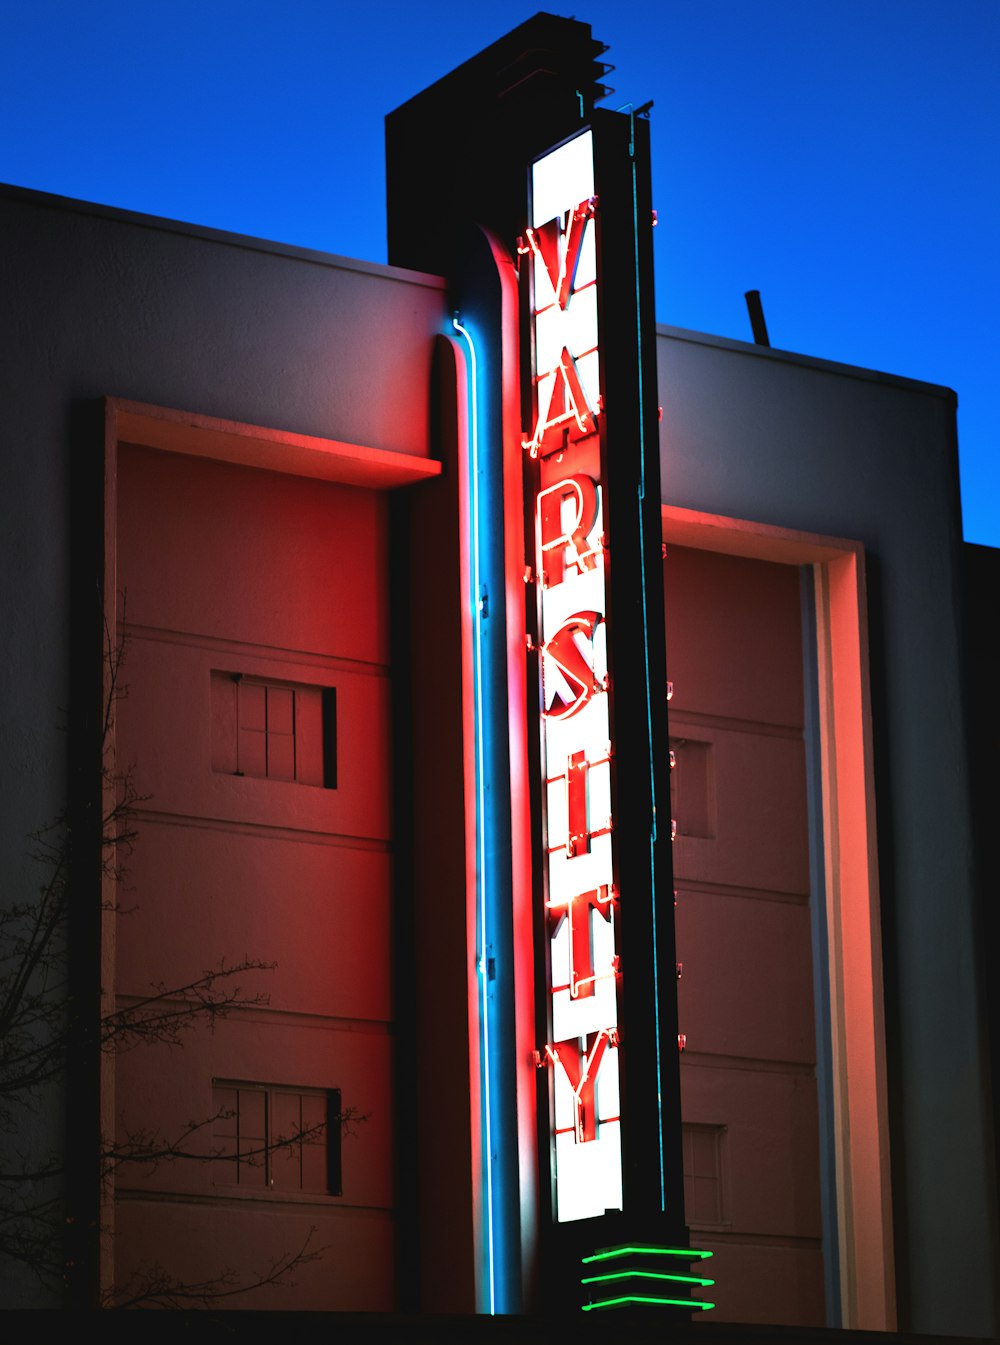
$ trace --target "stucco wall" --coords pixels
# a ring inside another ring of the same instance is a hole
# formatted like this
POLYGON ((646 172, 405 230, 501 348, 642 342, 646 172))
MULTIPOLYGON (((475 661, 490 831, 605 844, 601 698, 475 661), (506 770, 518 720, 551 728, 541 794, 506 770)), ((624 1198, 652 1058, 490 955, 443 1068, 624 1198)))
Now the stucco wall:
MULTIPOLYGON (((411 454, 428 455, 431 350, 446 305, 442 280, 85 205, 10 187, 0 191, 0 310, 4 342, 0 370, 0 513, 4 562, 0 569, 0 602, 5 628, 0 662, 0 842, 4 872, 3 904, 31 898, 43 877, 26 838, 65 810, 74 736, 65 731, 81 689, 91 694, 100 618, 99 572, 103 445, 100 399, 108 395, 411 454), (73 631, 88 632, 84 658, 73 631)), ((37 1157, 63 1148, 66 1099, 50 1088, 31 1124, 37 1157)), ((5 1307, 45 1303, 32 1277, 3 1265, 5 1307)), ((96 1122, 92 1096, 80 1108, 70 1103, 70 1137, 96 1122)))
POLYGON ((900 1329, 988 1335, 994 1330, 996 1206, 991 1171, 984 1024, 980 1011, 960 637, 961 539, 954 394, 946 389, 661 326, 658 340, 663 500, 669 504, 863 542, 867 558, 878 836, 887 1009, 887 1042, 900 1329))
POLYGON ((0 195, 0 292, 5 346, 0 364, 2 490, 0 496, 5 562, 0 575, 5 626, 1 744, 10 767, 0 779, 0 805, 6 854, 19 855, 24 835, 52 817, 63 797, 59 719, 66 697, 66 600, 70 559, 70 454, 92 453, 99 473, 100 445, 73 440, 71 413, 78 404, 108 395, 424 456, 428 450, 431 341, 446 308, 443 282, 426 276, 284 248, 5 187, 0 195))
MULTIPOLYGON (((877 803, 886 966, 896 1248, 904 1328, 986 1335, 993 1330, 995 1215, 983 1077, 959 635, 960 532, 953 395, 940 389, 661 328, 659 358, 664 499, 672 504, 862 541, 868 556, 877 803)), ((0 592, 5 621, 0 683, 0 823, 8 901, 33 892, 39 880, 26 837, 61 812, 67 795, 67 713, 81 670, 70 665, 71 600, 82 604, 92 586, 96 620, 101 420, 81 418, 81 409, 108 395, 418 454, 428 453, 431 345, 448 305, 442 281, 5 189, 0 194, 0 303, 5 341, 0 367, 0 519, 5 543, 0 592)), ((40 1152, 59 1142, 62 1107, 54 1097, 34 1128, 40 1152)))

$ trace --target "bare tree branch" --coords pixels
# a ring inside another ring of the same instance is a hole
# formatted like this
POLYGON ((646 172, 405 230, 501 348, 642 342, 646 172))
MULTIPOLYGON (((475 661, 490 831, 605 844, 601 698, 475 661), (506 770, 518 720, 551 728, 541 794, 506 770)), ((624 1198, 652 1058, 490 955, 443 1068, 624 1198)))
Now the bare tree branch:
MULTIPOLYGON (((42 1283, 59 1286, 69 1271, 63 1244, 67 1223, 60 1190, 67 1171, 60 1156, 47 1157, 31 1144, 34 1111, 42 1099, 44 1087, 65 1076, 76 1013, 67 978, 67 920, 74 876, 73 833, 65 814, 31 837, 30 855, 46 875, 34 899, 10 902, 0 913, 0 1134, 9 1138, 0 1171, 0 1255, 31 1269, 42 1283), (25 1137, 21 1152, 12 1146, 17 1136, 25 1137)), ((244 988, 246 978, 275 970, 276 963, 247 955, 233 963, 223 958, 182 984, 153 983, 145 994, 120 1000, 100 1021, 96 1040, 101 1051, 113 1056, 147 1046, 181 1046, 190 1033, 209 1027, 232 1012, 266 1006, 266 992, 244 988)), ((105 1137, 94 1160, 105 1183, 130 1164, 152 1171, 165 1162, 265 1165, 274 1154, 320 1140, 330 1124, 349 1128, 363 1118, 352 1110, 237 1152, 212 1136, 212 1129, 233 1115, 224 1108, 200 1120, 191 1120, 173 1135, 121 1125, 116 1137, 105 1137)), ((137 793, 133 769, 120 769, 114 758, 115 715, 128 690, 122 678, 125 656, 124 637, 116 638, 104 615, 105 696, 101 709, 100 777, 106 802, 100 821, 102 874, 121 885, 126 875, 125 863, 137 839, 136 810, 146 800, 137 793)), ((104 1303, 108 1307, 204 1306, 264 1288, 290 1284, 296 1271, 320 1258, 327 1249, 314 1246, 315 1228, 297 1251, 276 1256, 265 1269, 243 1277, 230 1266, 198 1280, 183 1280, 156 1263, 141 1268, 104 1303)), ((125 627, 125 599, 122 593, 119 631, 125 627)))
POLYGON ((101 1023, 101 1047, 107 1052, 121 1052, 137 1045, 155 1043, 179 1045, 185 1032, 206 1022, 211 1026, 215 1020, 236 1009, 266 1006, 270 999, 265 992, 245 993, 236 978, 251 972, 274 971, 277 963, 246 957, 242 961, 227 967, 224 960, 182 986, 168 987, 161 982, 152 987, 151 993, 103 1017, 101 1023))
POLYGON ((256 1146, 233 1151, 216 1142, 206 1149, 192 1148, 192 1144, 217 1124, 235 1118, 233 1109, 222 1108, 201 1120, 190 1120, 171 1140, 158 1131, 124 1128, 114 1142, 107 1144, 101 1155, 102 1169, 107 1178, 124 1165, 137 1162, 152 1171, 163 1162, 188 1162, 200 1164, 246 1164, 254 1168, 278 1153, 291 1151, 299 1145, 320 1142, 333 1124, 339 1126, 344 1134, 353 1134, 356 1125, 368 1118, 351 1108, 310 1126, 295 1126, 287 1134, 275 1136, 256 1146))
POLYGON ((244 1282, 231 1266, 203 1281, 180 1281, 156 1263, 142 1267, 120 1291, 105 1302, 104 1306, 122 1309, 144 1306, 173 1307, 207 1307, 229 1298, 269 1287, 294 1287, 296 1282, 292 1277, 298 1270, 321 1259, 328 1248, 312 1246, 317 1230, 313 1226, 299 1250, 274 1258, 265 1270, 253 1274, 244 1282))

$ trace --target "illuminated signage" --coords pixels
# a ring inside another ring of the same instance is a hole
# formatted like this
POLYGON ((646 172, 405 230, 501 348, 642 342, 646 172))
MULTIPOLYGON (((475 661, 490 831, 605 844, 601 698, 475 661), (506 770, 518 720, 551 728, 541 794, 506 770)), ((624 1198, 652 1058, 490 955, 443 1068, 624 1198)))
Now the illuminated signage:
MULTIPOLYGON (((586 1310, 658 1302, 676 1308, 693 1280, 648 1257, 680 1254, 689 1236, 684 1225, 666 714, 656 365, 648 130, 642 109, 612 112, 591 106, 593 51, 580 26, 580 84, 545 78, 538 100, 478 98, 481 68, 469 66, 458 86, 475 97, 454 99, 444 86, 405 116, 417 139, 432 127, 473 137, 482 173, 438 173, 455 220, 423 222, 408 255, 435 254, 457 305, 451 326, 454 360, 442 347, 434 365, 457 380, 457 418, 441 412, 442 446, 454 454, 462 556, 463 755, 468 965, 470 1107, 477 1303, 491 1313, 566 1306, 566 1271, 583 1250, 629 1257, 608 1267, 587 1265, 571 1295, 586 1310), (525 224, 515 260, 506 249, 517 217, 525 224), (530 163, 538 148, 569 137, 530 163)), ((408 230, 400 184, 409 180, 402 135, 395 134, 395 238, 401 249, 408 230)))
POLYGON ((617 904, 607 646, 608 636, 605 530, 598 421, 601 412, 593 148, 589 130, 534 163, 532 181, 532 220, 523 250, 532 268, 534 427, 523 447, 538 466, 533 475, 535 528, 533 565, 538 594, 540 763, 542 773, 548 1021, 551 1035, 538 1060, 551 1068, 554 1215, 561 1222, 600 1215, 623 1205, 619 1065, 617 904))

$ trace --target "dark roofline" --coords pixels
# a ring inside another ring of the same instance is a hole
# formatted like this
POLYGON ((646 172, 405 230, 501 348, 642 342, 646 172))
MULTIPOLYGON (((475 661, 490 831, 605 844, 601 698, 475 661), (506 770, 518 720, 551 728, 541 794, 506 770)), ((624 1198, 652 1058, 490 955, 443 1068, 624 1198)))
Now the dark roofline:
POLYGON ((947 386, 803 354, 781 350, 751 342, 703 333, 666 324, 657 323, 657 336, 687 343, 727 350, 732 353, 791 364, 821 372, 877 383, 941 398, 957 408, 959 395, 947 386))
POLYGON ((86 201, 0 182, 0 198, 37 207, 108 220, 154 231, 172 233, 243 250, 284 257, 314 265, 362 273, 443 291, 447 285, 443 277, 380 263, 370 262, 184 222, 86 201))

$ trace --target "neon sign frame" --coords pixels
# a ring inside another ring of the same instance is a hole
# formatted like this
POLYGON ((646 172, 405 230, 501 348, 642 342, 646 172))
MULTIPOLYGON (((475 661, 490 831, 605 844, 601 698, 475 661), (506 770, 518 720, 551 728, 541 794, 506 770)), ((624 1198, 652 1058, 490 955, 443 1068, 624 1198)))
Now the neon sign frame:
POLYGON ((535 162, 532 172, 532 219, 522 251, 531 268, 534 427, 521 446, 535 464, 533 576, 536 580, 538 649, 538 721, 543 830, 547 1041, 537 1060, 549 1066, 554 1218, 561 1223, 592 1217, 624 1206, 620 1116, 617 909, 608 641, 607 565, 599 437, 601 354, 598 327, 598 287, 592 134, 586 131, 535 162))
MULTIPOLYGON (((649 200, 648 127, 639 117, 597 110, 585 128, 533 162, 530 226, 519 248, 531 319, 531 403, 522 437, 529 590, 536 602, 528 640, 537 664, 537 699, 528 703, 539 741, 536 763, 537 944, 538 1040, 540 1144, 548 1140, 552 1265, 608 1237, 635 1239, 622 1252, 697 1257, 684 1222, 673 903, 668 769, 669 751, 659 532, 659 442, 652 284, 652 208, 649 200)), ((587 1311, 636 1305, 702 1311, 714 1305, 688 1296, 700 1276, 671 1275, 669 1297, 658 1295, 653 1278, 668 1271, 640 1264, 611 1266, 614 1282, 587 1275, 579 1305, 587 1311)))

